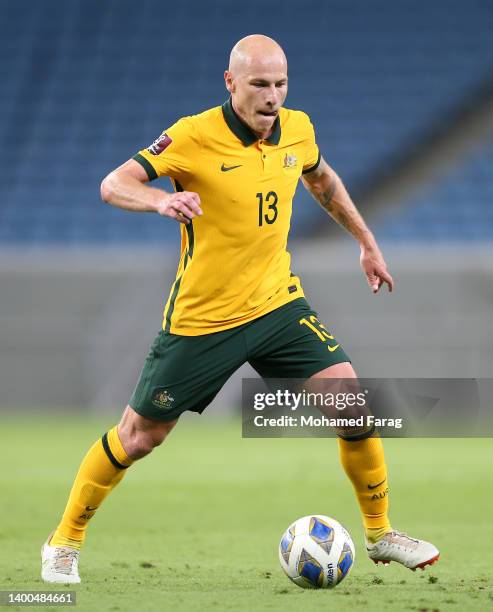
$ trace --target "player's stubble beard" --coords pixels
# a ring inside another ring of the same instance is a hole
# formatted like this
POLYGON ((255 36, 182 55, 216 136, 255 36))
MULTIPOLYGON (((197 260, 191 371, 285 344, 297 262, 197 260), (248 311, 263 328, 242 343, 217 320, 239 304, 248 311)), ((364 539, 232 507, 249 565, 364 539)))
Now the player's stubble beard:
POLYGON ((274 125, 280 110, 280 106, 276 111, 276 115, 272 117, 263 116, 259 114, 258 108, 258 104, 252 105, 251 110, 247 111, 240 105, 237 104, 233 95, 232 100, 233 109, 242 122, 246 124, 259 138, 264 139, 268 138, 273 133, 274 125))

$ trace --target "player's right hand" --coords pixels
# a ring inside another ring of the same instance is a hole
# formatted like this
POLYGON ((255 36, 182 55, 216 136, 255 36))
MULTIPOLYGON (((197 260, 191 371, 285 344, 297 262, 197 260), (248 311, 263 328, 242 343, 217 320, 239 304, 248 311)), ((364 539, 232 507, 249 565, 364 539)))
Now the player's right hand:
POLYGON ((171 194, 164 195, 157 204, 156 211, 160 215, 172 218, 181 223, 189 224, 194 217, 201 216, 203 212, 200 205, 201 203, 199 195, 194 192, 184 191, 171 194))

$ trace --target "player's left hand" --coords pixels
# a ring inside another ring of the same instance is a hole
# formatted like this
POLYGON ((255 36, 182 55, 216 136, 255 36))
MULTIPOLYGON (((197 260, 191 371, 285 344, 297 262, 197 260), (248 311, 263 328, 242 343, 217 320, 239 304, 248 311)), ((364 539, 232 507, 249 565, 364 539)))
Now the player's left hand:
POLYGON ((361 247, 360 264, 366 276, 368 284, 374 294, 378 292, 381 286, 385 283, 387 283, 389 292, 392 292, 394 283, 392 276, 388 272, 386 264, 381 252, 377 246, 371 247, 361 247))

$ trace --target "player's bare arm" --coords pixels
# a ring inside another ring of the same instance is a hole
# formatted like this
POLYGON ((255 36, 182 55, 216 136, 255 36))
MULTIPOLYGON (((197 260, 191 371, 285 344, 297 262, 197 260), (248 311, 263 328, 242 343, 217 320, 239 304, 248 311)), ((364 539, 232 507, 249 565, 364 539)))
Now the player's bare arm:
POLYGON ((360 263, 372 291, 376 293, 383 283, 387 283, 390 292, 393 288, 393 280, 387 269, 385 261, 373 235, 367 226, 338 175, 323 158, 316 169, 302 176, 303 184, 320 205, 327 211, 336 222, 344 228, 359 242, 361 250, 360 263))
POLYGON ((136 212, 156 212, 162 216, 170 217, 182 223, 189 224, 191 219, 202 214, 200 198, 197 193, 185 191, 174 193, 169 193, 163 190, 155 188, 145 184, 149 179, 147 174, 143 167, 132 159, 110 173, 101 183, 101 196, 103 201, 123 209, 136 212))

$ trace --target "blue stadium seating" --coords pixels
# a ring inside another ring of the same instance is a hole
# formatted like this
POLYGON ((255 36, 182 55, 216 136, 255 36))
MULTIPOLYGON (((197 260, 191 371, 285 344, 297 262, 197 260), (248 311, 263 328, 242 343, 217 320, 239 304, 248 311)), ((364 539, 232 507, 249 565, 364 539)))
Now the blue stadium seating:
MULTIPOLYGON (((258 30, 277 38, 286 49, 290 63, 290 91, 287 106, 305 109, 312 117, 322 151, 350 187, 357 187, 402 149, 412 146, 490 74, 493 67, 493 5, 479 0, 438 0, 425 6, 409 0, 398 1, 333 0, 329 3, 287 0, 281 3, 183 0, 172 5, 161 0, 146 0, 140 4, 130 0, 34 0, 29 4, 0 1, 2 15, 0 21, 2 96, 0 100, 0 131, 2 172, 0 176, 0 243, 48 244, 138 243, 176 246, 179 237, 175 223, 149 214, 134 215, 103 205, 99 200, 99 183, 104 175, 150 142, 177 118, 222 103, 226 96, 222 79, 229 49, 238 38, 258 30)), ((319 222, 324 214, 301 188, 296 196, 293 229, 295 237, 319 222)))
POLYGON ((491 179, 491 168, 493 168, 493 137, 476 147, 464 158, 452 165, 442 172, 440 178, 420 190, 411 197, 407 198, 396 207, 382 212, 379 219, 373 227, 379 239, 390 241, 438 243, 449 242, 491 242, 493 238, 493 183, 491 179))

